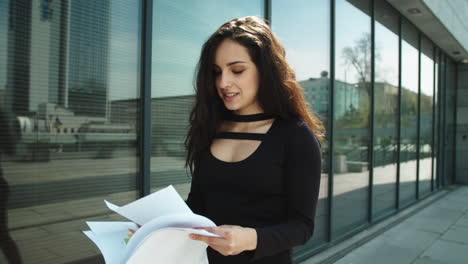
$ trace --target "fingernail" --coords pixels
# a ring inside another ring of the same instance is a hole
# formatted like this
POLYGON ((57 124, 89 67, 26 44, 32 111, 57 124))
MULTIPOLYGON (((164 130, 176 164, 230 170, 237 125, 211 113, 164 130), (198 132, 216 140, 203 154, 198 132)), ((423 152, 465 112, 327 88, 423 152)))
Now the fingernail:
POLYGON ((195 239, 195 236, 191 234, 191 235, 188 236, 192 239, 195 239))

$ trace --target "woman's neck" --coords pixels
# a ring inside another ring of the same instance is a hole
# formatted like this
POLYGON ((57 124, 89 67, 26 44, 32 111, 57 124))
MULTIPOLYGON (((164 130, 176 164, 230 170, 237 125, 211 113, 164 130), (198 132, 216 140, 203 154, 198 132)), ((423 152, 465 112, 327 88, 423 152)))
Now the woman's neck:
POLYGON ((227 120, 237 122, 253 122, 266 120, 274 118, 273 117, 273 115, 261 112, 253 114, 243 114, 243 115, 232 112, 228 115, 227 120))

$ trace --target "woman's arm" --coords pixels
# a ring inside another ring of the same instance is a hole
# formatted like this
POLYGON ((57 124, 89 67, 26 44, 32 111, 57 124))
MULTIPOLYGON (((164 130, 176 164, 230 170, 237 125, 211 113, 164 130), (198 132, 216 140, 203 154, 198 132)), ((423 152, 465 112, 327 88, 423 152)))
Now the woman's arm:
POLYGON ((199 187, 199 183, 197 175, 197 171, 196 168, 192 176, 192 180, 190 188, 190 192, 189 192, 187 200, 185 202, 194 213, 203 215, 203 197, 199 187))
POLYGON ((228 225, 224 225, 210 228, 208 227, 198 228, 203 229, 220 236, 219 238, 193 234, 190 234, 190 238, 196 240, 204 241, 212 248, 217 251, 221 254, 225 256, 236 255, 244 251, 251 251, 256 249, 257 245, 257 234, 255 229, 238 226, 228 225))
POLYGON ((292 128, 287 130, 285 137, 288 141, 286 145, 285 158, 285 173, 284 178, 288 209, 287 221, 276 225, 260 228, 256 228, 257 234, 257 246, 252 259, 256 259, 290 249, 295 246, 304 244, 311 238, 314 231, 314 220, 318 198, 321 175, 321 151, 320 144, 310 128, 303 121, 297 121, 292 128))

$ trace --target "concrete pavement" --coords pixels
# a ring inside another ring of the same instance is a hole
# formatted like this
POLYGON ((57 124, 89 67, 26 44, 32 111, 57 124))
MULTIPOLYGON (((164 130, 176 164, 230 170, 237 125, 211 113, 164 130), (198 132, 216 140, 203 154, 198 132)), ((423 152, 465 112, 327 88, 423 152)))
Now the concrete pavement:
POLYGON ((393 216, 349 239, 309 259, 301 264, 325 263, 346 264, 360 264, 375 263, 384 264, 388 263, 395 264, 468 264, 468 186, 455 186, 448 189, 440 191, 415 205, 393 216))

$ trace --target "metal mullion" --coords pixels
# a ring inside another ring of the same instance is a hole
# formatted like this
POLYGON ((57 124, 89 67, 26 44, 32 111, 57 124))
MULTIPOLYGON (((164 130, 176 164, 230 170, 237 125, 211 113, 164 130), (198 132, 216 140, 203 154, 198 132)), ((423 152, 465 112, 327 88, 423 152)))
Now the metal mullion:
POLYGON ((436 96, 437 100, 435 108, 436 114, 436 122, 435 120, 436 125, 435 129, 437 132, 437 143, 435 149, 436 150, 435 154, 437 165, 435 169, 434 176, 434 189, 439 189, 439 170, 440 162, 439 158, 440 154, 439 155, 440 149, 440 125, 441 127, 440 118, 440 70, 441 66, 440 61, 440 51, 438 47, 436 50, 436 57, 437 65, 436 69, 437 75, 437 81, 435 89, 436 91, 436 96))
POLYGON ((447 147, 446 146, 447 140, 446 142, 447 128, 447 123, 448 125, 447 118, 447 104, 448 84, 447 86, 448 80, 448 62, 448 56, 444 55, 444 85, 445 87, 443 97, 444 95, 444 103, 443 107, 444 115, 444 124, 443 128, 444 132, 443 131, 444 146, 444 150, 443 154, 444 158, 443 166, 444 178, 444 186, 447 186, 448 182, 448 179, 445 174, 447 171, 446 166, 447 164, 446 159, 447 161, 446 151, 447 147))
POLYGON ((368 222, 371 223, 373 222, 373 200, 374 164, 374 142, 375 124, 374 120, 375 116, 375 79, 375 20, 375 0, 371 1, 371 66, 371 78, 370 83, 371 87, 370 100, 370 140, 368 156, 369 160, 369 187, 368 210, 368 222))
POLYGON ((334 153, 333 155, 334 147, 334 92, 335 84, 334 86, 335 74, 335 0, 330 0, 330 90, 329 88, 330 95, 329 99, 330 101, 329 108, 328 123, 329 131, 328 129, 329 141, 328 161, 329 166, 328 195, 328 242, 333 240, 332 228, 333 204, 334 173, 334 153))
POLYGON ((272 24, 272 20, 271 22, 272 16, 272 7, 271 9, 272 4, 272 0, 265 0, 264 3, 264 17, 269 25, 271 26, 272 24))
POLYGON ((452 164, 454 172, 453 172, 452 176, 453 180, 452 183, 456 183, 457 175, 456 165, 456 161, 457 155, 456 157, 456 153, 457 125, 457 106, 458 96, 457 98, 458 92, 458 64, 453 63, 455 67, 454 72, 455 72, 454 81, 454 97, 453 95, 454 101, 454 108, 453 119, 454 117, 453 123, 454 121, 453 128, 453 150, 452 148, 453 153, 452 164))
POLYGON ((147 196, 150 192, 150 180, 151 136, 151 70, 152 48, 152 29, 153 7, 153 0, 142 0, 141 21, 141 46, 140 69, 141 99, 141 109, 140 118, 141 122, 140 139, 140 153, 141 153, 139 162, 141 173, 139 185, 140 197, 147 196))
POLYGON ((442 62, 443 55, 440 49, 439 48, 438 61, 439 59, 438 78, 438 103, 439 101, 438 108, 438 150, 437 154, 438 158, 437 163, 438 161, 437 170, 437 179, 436 183, 438 188, 441 188, 442 170, 442 141, 443 143, 442 136, 443 125, 442 104, 443 104, 442 99, 443 76, 442 69, 443 71, 442 62))
POLYGON ((401 147, 401 115, 402 93, 402 82, 401 78, 402 74, 402 17, 403 16, 399 15, 398 28, 398 39, 399 37, 398 50, 399 48, 398 55, 399 56, 398 63, 398 106, 397 133, 397 168, 396 191, 396 198, 395 205, 396 209, 400 209, 400 204, 399 200, 400 194, 400 179, 401 147))
POLYGON ((443 78, 442 73, 442 55, 443 55, 440 49, 439 48, 438 59, 439 64, 438 69, 438 103, 437 111, 438 117, 438 138, 437 159, 437 166, 436 183, 438 190, 441 186, 441 167, 442 161, 441 157, 442 139, 441 137, 442 133, 442 124, 443 126, 442 119, 442 82, 443 78))
POLYGON ((433 45, 433 52, 432 50, 433 58, 433 93, 432 104, 433 102, 432 109, 432 133, 431 160, 431 192, 435 191, 434 190, 434 167, 435 163, 434 159, 435 153, 435 136, 436 128, 435 130, 436 124, 435 125, 436 117, 436 66, 436 48, 434 44, 433 45))
POLYGON ((442 159, 441 168, 441 186, 445 186, 446 185, 445 172, 445 159, 446 155, 445 150, 445 144, 446 122, 446 113, 445 115, 446 107, 446 91, 447 87, 446 82, 446 74, 447 72, 446 57, 444 53, 442 58, 444 67, 443 68, 443 87, 441 95, 443 99, 442 101, 441 110, 442 120, 443 126, 440 128, 442 129, 441 133, 442 143, 441 148, 442 146, 443 151, 441 151, 441 161, 442 159))
POLYGON ((420 175, 420 151, 421 123, 421 70, 422 62, 421 58, 422 54, 421 50, 422 46, 422 40, 421 33, 419 33, 418 36, 418 95, 417 100, 418 104, 417 111, 417 117, 416 150, 416 191, 415 195, 417 201, 420 197, 419 191, 420 175))

